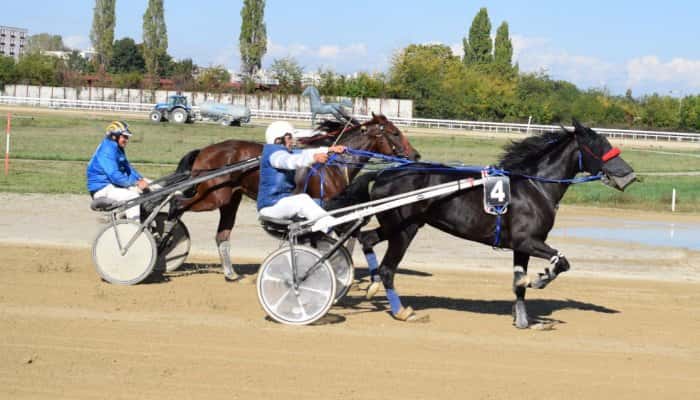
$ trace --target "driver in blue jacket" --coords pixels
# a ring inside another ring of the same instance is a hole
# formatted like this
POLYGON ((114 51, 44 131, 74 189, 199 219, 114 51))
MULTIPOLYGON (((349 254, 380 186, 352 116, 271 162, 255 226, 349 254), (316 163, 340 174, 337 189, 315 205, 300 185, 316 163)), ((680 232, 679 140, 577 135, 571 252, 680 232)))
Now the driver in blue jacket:
MULTIPOLYGON (((125 149, 132 134, 129 130, 128 124, 123 121, 114 121, 107 127, 104 139, 98 146, 89 163, 86 171, 87 179, 87 188, 93 199, 104 197, 116 201, 126 201, 140 196, 138 191, 144 189, 148 186, 148 182, 127 160, 125 149)), ((126 210, 125 214, 128 219, 139 219, 139 207, 136 206, 126 210)))
POLYGON ((316 163, 325 163, 328 159, 328 152, 341 153, 345 151, 345 147, 339 145, 299 150, 293 149, 293 136, 288 132, 276 139, 274 143, 266 144, 263 149, 260 165, 260 180, 257 201, 258 212, 261 216, 286 219, 299 216, 309 220, 316 220, 314 227, 325 232, 336 219, 331 216, 306 193, 292 195, 296 186, 294 177, 296 169, 309 167, 316 163))

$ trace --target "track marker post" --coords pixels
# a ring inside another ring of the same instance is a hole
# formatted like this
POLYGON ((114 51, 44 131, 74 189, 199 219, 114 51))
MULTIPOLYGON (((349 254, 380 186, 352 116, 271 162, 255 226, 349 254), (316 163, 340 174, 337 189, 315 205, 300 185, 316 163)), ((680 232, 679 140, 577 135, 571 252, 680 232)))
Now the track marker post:
POLYGON ((673 188, 672 193, 671 210, 673 212, 675 212, 676 206, 676 190, 677 189, 673 188))
POLYGON ((9 172, 9 161, 10 143, 11 121, 11 113, 8 112, 7 116, 6 135, 6 148, 5 157, 4 170, 5 176, 7 176, 9 172))

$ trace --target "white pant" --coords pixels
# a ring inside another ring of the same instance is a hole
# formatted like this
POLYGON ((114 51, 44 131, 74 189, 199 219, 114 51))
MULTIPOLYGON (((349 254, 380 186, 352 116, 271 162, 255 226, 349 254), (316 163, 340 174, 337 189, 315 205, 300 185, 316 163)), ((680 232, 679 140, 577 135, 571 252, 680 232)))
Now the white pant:
POLYGON ((314 226, 318 226, 320 230, 324 230, 336 219, 332 217, 307 194, 302 194, 294 195, 283 198, 272 206, 266 207, 259 210, 259 214, 263 216, 273 218, 288 219, 298 215, 308 220, 319 220, 314 226))
MULTIPOLYGON (((139 194, 135 186, 128 188, 121 188, 110 184, 102 189, 94 193, 93 199, 104 197, 116 201, 127 201, 139 197, 139 194)), ((126 218, 138 220, 140 217, 140 206, 135 206, 125 211, 126 218)))

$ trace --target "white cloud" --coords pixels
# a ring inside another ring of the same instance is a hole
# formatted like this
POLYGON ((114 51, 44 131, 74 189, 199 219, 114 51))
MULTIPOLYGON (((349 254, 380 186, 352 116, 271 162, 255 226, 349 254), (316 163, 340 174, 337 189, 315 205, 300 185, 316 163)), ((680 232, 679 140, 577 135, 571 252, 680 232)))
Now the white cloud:
POLYGON ((657 56, 645 56, 629 60, 626 65, 627 77, 627 85, 631 87, 643 85, 648 85, 651 83, 665 83, 696 90, 700 88, 700 60, 690 60, 682 58, 675 58, 665 63, 660 61, 657 56))
POLYGON ((461 43, 454 43, 448 46, 451 48, 451 49, 454 56, 457 56, 461 58, 464 56, 464 48, 463 43, 459 42, 461 43))
POLYGON ((692 60, 681 58, 675 58, 665 62, 653 55, 634 58, 621 63, 615 63, 596 57, 573 54, 567 51, 553 47, 550 40, 544 38, 513 35, 514 61, 519 63, 521 71, 542 71, 557 79, 567 80, 584 89, 592 87, 606 87, 615 93, 622 93, 628 88, 639 94, 653 92, 664 93, 671 89, 684 88, 686 92, 700 90, 700 60, 692 60))
POLYGON ((291 56, 297 58, 303 58, 338 59, 345 59, 354 57, 367 55, 367 46, 363 43, 350 44, 346 46, 330 44, 326 44, 315 47, 311 47, 301 44, 282 45, 271 41, 268 44, 268 49, 267 56, 275 58, 291 56))
POLYGON ((329 45, 321 45, 318 51, 318 56, 322 58, 336 58, 340 52, 340 48, 339 46, 329 45))
POLYGON ((67 36, 63 38, 64 44, 68 47, 72 49, 81 50, 86 50, 90 46, 90 42, 88 38, 83 36, 77 35, 67 36))
POLYGON ((217 52, 214 56, 212 61, 213 65, 221 65, 231 67, 238 64, 238 60, 240 56, 239 48, 235 45, 230 45, 224 47, 217 52))

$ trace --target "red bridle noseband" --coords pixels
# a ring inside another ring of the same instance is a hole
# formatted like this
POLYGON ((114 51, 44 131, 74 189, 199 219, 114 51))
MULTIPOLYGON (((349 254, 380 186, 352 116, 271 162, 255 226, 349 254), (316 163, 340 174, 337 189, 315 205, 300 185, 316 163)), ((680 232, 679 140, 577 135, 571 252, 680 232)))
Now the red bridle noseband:
POLYGON ((612 149, 601 156, 603 157, 599 157, 593 153, 591 149, 587 146, 582 144, 581 148, 594 158, 599 159, 604 163, 620 155, 621 154, 621 150, 619 148, 615 147, 611 148, 612 149))
POLYGON ((613 147, 613 148, 604 154, 601 158, 602 162, 606 162, 620 155, 621 152, 619 148, 615 147, 613 147))

